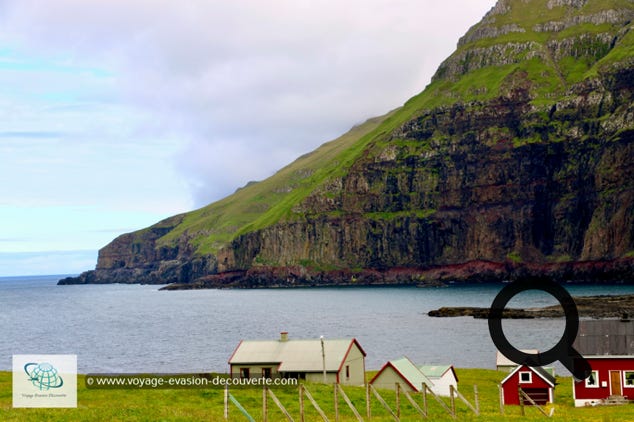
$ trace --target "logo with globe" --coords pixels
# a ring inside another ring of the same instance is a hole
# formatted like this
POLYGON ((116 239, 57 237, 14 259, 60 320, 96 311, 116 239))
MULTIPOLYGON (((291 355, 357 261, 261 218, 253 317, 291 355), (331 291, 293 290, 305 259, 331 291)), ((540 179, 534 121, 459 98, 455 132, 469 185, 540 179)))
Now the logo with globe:
POLYGON ((42 391, 48 390, 52 388, 59 388, 63 386, 63 380, 54 366, 47 362, 39 363, 31 362, 24 365, 24 372, 28 375, 29 379, 35 387, 42 391))

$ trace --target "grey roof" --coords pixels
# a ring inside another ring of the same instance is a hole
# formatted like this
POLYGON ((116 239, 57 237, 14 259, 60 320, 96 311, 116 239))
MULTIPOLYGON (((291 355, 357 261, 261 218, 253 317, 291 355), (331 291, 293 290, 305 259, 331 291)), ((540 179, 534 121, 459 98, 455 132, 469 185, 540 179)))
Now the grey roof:
POLYGON ((530 367, 536 372, 541 375, 541 377, 552 385, 554 386, 556 381, 555 377, 552 373, 552 372, 547 369, 543 367, 530 367))
POLYGON ((578 334, 573 346, 582 356, 630 356, 634 357, 634 321, 608 320, 584 320, 580 321, 578 334))
MULTIPOLYGON (((321 339, 290 339, 285 341, 277 340, 242 340, 229 360, 229 365, 248 364, 279 364, 278 371, 283 372, 318 372, 323 370, 321 339)), ((327 372, 338 372, 351 347, 355 344, 365 357, 366 354, 355 339, 324 339, 324 347, 327 372)))

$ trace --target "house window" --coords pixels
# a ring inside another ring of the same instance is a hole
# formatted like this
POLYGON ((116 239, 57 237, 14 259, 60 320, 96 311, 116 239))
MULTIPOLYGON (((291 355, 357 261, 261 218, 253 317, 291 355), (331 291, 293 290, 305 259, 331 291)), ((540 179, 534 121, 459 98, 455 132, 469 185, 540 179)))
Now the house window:
POLYGON ((345 373, 346 379, 349 379, 350 377, 350 369, 349 365, 346 365, 345 369, 345 373))
POLYGON ((271 368, 262 368, 262 377, 265 378, 271 378, 271 368))
POLYGON ((240 377, 243 378, 250 378, 250 372, 249 368, 240 368, 240 377))
POLYGON ((634 387, 634 371, 624 371, 624 383, 625 387, 634 387))
POLYGON ((590 376, 585 379, 585 386, 588 388, 597 388, 600 386, 599 382, 599 378, 598 371, 596 370, 592 370, 590 376))
POLYGON ((519 382, 522 383, 531 383, 532 381, 532 372, 528 371, 523 371, 525 372, 519 372, 519 382))

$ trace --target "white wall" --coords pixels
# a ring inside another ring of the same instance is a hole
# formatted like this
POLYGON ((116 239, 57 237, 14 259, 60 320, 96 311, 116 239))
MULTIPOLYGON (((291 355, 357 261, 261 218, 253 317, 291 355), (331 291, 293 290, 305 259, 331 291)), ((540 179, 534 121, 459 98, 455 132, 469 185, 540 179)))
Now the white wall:
POLYGON ((453 385, 454 389, 458 389, 457 381, 453 374, 453 371, 449 370, 440 378, 430 378, 434 385, 431 388, 434 393, 441 396, 450 396, 450 386, 453 385))

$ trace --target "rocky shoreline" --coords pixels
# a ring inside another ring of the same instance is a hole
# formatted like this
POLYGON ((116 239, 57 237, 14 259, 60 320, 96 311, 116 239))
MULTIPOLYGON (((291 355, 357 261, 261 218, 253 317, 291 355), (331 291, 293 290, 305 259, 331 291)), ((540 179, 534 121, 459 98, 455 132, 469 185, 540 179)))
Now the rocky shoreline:
POLYGON ((363 269, 355 270, 347 269, 320 271, 300 266, 275 267, 259 266, 242 271, 232 271, 198 277, 190 282, 175 282, 161 289, 166 290, 216 289, 229 288, 283 288, 306 287, 359 286, 398 286, 443 287, 456 283, 479 283, 511 281, 521 279, 547 279, 559 282, 588 283, 631 283, 634 279, 634 259, 629 258, 620 260, 538 264, 520 264, 509 262, 495 262, 478 260, 459 264, 419 268, 397 267, 385 269, 363 269))
MULTIPOLYGON (((573 297, 576 304, 580 317, 603 318, 621 318, 628 315, 634 315, 634 294, 630 295, 609 295, 591 296, 573 297)), ((508 308, 503 311, 502 318, 515 319, 556 318, 560 318, 564 317, 564 312, 560 304, 541 308, 529 308, 525 309, 517 308, 508 308)), ((428 312, 428 316, 435 317, 447 317, 470 316, 477 319, 484 319, 488 318, 489 312, 489 308, 474 307, 443 307, 428 312)))
POLYGON ((248 269, 220 272, 208 271, 205 259, 197 258, 172 265, 170 272, 165 269, 166 265, 135 268, 98 269, 85 272, 75 277, 68 277, 59 281, 59 285, 78 284, 106 284, 113 283, 136 284, 163 284, 162 290, 220 289, 231 288, 283 288, 306 287, 361 286, 398 286, 443 287, 456 283, 482 283, 511 281, 521 279, 547 279, 562 283, 634 283, 634 258, 623 258, 612 260, 554 263, 517 263, 509 261, 501 262, 475 260, 462 263, 422 267, 395 267, 379 269, 372 268, 323 270, 302 266, 255 266, 248 269))

